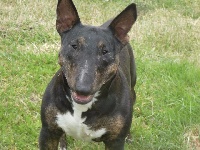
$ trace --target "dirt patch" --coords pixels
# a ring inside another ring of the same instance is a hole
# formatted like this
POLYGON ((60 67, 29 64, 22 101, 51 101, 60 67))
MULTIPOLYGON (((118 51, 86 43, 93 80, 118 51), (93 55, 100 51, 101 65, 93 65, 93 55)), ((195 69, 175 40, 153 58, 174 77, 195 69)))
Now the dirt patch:
POLYGON ((188 150, 200 150, 200 132, 199 128, 195 127, 197 128, 190 129, 189 131, 184 134, 184 136, 185 142, 188 148, 188 150))

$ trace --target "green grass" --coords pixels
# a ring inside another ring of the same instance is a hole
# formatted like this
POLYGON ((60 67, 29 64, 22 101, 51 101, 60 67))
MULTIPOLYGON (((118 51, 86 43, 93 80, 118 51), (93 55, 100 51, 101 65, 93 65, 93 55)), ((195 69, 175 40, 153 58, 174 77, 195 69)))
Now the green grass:
MULTIPOLYGON (((131 132, 133 138, 133 142, 126 145, 126 150, 198 150, 200 147, 200 112, 200 52, 199 48, 200 44, 200 22, 199 18, 200 14, 199 8, 200 4, 198 0, 191 1, 187 0, 167 0, 163 2, 156 0, 145 1, 141 0, 137 0, 139 16, 137 22, 130 33, 131 40, 131 44, 134 48, 137 66, 137 76, 138 76, 136 88, 137 96, 137 102, 134 108, 134 114, 131 132)), ((40 118, 40 107, 42 95, 49 81, 59 67, 57 63, 57 55, 59 48, 60 39, 55 29, 55 17, 56 1, 51 0, 38 1, 31 2, 26 0, 1 0, 0 3, 0 149, 5 150, 38 149, 38 138, 41 125, 40 118)), ((131 2, 130 0, 115 0, 111 1, 97 0, 92 1, 76 0, 75 1, 82 22, 88 24, 99 25, 117 14, 131 2)), ((103 145, 99 143, 90 143, 78 141, 69 138, 69 149, 83 150, 99 149, 103 149, 103 145)))

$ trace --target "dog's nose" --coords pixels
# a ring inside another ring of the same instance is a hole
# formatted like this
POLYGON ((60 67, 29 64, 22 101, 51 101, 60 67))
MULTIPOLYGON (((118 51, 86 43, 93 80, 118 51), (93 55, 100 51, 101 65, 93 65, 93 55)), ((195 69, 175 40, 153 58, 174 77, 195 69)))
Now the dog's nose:
POLYGON ((78 94, 87 96, 91 94, 91 86, 87 85, 84 85, 80 83, 77 83, 76 86, 76 90, 75 88, 76 92, 77 94, 78 92, 78 94))
POLYGON ((95 75, 95 68, 93 64, 92 66, 92 63, 86 59, 83 63, 79 64, 79 65, 76 78, 75 89, 77 93, 83 95, 87 96, 91 94, 92 92, 92 87, 94 83, 95 79, 94 81, 95 75))

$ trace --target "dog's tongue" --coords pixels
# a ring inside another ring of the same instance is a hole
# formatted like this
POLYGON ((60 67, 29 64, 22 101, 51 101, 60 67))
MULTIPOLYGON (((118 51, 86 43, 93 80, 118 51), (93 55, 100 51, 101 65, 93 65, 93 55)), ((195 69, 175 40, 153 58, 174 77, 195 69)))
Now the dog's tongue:
POLYGON ((92 95, 87 95, 89 96, 82 95, 75 92, 72 92, 72 96, 75 102, 81 104, 85 104, 91 101, 92 97, 92 95))

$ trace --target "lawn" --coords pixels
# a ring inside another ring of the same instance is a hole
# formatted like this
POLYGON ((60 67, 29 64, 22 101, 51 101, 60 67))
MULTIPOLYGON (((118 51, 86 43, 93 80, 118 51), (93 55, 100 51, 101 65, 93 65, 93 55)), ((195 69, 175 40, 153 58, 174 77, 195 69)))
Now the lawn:
MULTIPOLYGON (((167 0, 163 1, 153 0, 146 1, 142 0, 134 0, 138 7, 138 19, 130 33, 130 42, 134 50, 137 67, 137 83, 136 87, 137 101, 134 107, 134 115, 131 130, 133 141, 126 144, 126 150, 200 150, 200 8, 200 0, 191 1, 187 0, 167 0)), ((23 0, 1 0, 0 3, 0 150, 31 150, 38 149, 38 138, 41 125, 40 118, 40 109, 41 99, 46 86, 58 68, 57 57, 60 44, 60 38, 56 31, 55 26, 56 12, 55 14, 57 0, 37 0, 33 1, 23 0)), ((131 0, 74 0, 83 24, 101 25, 102 23, 116 15, 132 2, 131 0)), ((69 138, 69 150, 90 150, 103 149, 103 144, 97 143, 90 143, 79 141, 69 138)))

